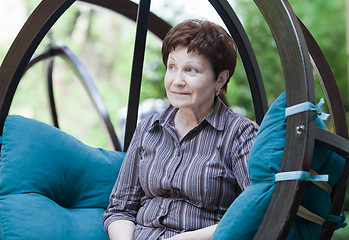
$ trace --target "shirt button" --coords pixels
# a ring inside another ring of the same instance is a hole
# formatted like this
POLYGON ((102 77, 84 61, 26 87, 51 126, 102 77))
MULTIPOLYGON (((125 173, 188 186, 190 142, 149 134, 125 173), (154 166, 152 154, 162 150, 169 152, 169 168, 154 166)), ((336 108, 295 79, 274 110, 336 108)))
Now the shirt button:
POLYGON ((179 157, 181 154, 181 152, 179 150, 177 154, 179 157))

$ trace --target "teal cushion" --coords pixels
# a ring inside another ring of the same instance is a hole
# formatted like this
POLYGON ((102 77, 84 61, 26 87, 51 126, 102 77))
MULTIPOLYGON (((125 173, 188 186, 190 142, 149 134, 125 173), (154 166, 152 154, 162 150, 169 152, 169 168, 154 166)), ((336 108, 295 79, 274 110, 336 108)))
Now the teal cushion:
POLYGON ((1 151, 0 174, 0 239, 107 239, 101 220, 101 216, 108 205, 110 193, 112 189, 125 153, 105 150, 88 146, 71 136, 56 128, 35 120, 13 115, 7 117, 3 130, 1 151))
MULTIPOLYGON (((231 205, 219 223, 212 239, 215 240, 235 239, 242 240, 252 239, 259 227, 267 209, 275 186, 275 174, 279 172, 284 148, 286 131, 286 120, 285 116, 286 102, 286 94, 282 93, 278 98, 270 107, 263 120, 257 134, 250 152, 248 167, 249 173, 252 183, 231 205)), ((338 181, 343 169, 344 163, 344 159, 335 153, 315 143, 312 164, 312 168, 320 174, 329 174, 329 184, 332 186, 338 181)), ((325 191, 309 182, 307 185, 301 204, 306 208, 316 214, 324 218, 328 215, 331 203, 330 195, 325 191)), ((297 217, 293 225, 289 234, 288 239, 317 239, 323 228, 319 225, 301 218, 297 217)), ((316 118, 316 123, 318 127, 326 128, 325 124, 320 120, 316 118)))

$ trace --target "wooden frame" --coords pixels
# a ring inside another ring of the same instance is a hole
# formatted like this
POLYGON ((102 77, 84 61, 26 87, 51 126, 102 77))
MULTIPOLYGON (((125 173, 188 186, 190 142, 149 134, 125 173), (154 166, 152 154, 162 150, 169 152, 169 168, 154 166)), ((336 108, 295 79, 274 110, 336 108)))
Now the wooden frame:
POLYGON ((53 76, 54 58, 59 56, 63 58, 76 74, 84 87, 102 121, 103 126, 106 131, 106 135, 108 139, 114 150, 118 151, 122 151, 119 140, 116 134, 105 105, 101 96, 92 78, 85 67, 75 54, 65 45, 59 41, 52 41, 47 49, 43 52, 33 57, 28 64, 26 71, 33 67, 37 63, 41 61, 49 59, 49 63, 47 69, 47 78, 48 88, 47 88, 49 97, 50 107, 53 124, 55 127, 59 128, 59 124, 57 114, 55 101, 53 91, 53 76))
MULTIPOLYGON (((286 142, 282 161, 281 172, 300 170, 309 171, 311 163, 313 147, 316 140, 327 146, 343 156, 346 160, 345 170, 340 183, 336 185, 333 195, 332 214, 340 215, 341 211, 348 174, 348 132, 343 105, 335 80, 320 49, 305 27, 299 20, 287 0, 254 0, 268 24, 273 35, 278 48, 284 73, 287 101, 287 106, 292 106, 304 102, 315 102, 315 96, 311 60, 317 69, 329 102, 329 106, 334 119, 335 133, 325 132, 315 127, 314 118, 314 112, 308 111, 287 117, 286 142), (299 126, 304 127, 304 131, 300 133, 296 131, 299 126)), ((27 21, 8 52, 0 69, 0 131, 6 118, 15 91, 22 75, 32 55, 43 38, 56 21, 75 1, 71 0, 43 0, 27 21)), ((262 223, 254 239, 285 239, 295 218, 305 187, 305 183, 296 181, 277 182, 269 207, 262 223)), ((253 52, 246 34, 234 12, 226 0, 209 0, 226 25, 232 36, 236 40, 249 82, 255 109, 257 123, 261 121, 267 108, 267 103, 262 78, 253 52)), ((135 50, 131 81, 133 88, 131 87, 129 107, 126 131, 125 146, 126 150, 135 128, 140 86, 145 42, 149 18, 149 29, 156 28, 163 29, 162 34, 168 30, 168 25, 163 28, 157 25, 157 17, 149 13, 150 0, 141 0, 138 9, 137 30, 135 50)), ((129 6, 133 4, 125 0, 120 1, 106 0, 85 0, 87 2, 116 10, 121 6, 129 6)), ((330 239, 335 227, 333 223, 326 223, 321 239, 330 239)))

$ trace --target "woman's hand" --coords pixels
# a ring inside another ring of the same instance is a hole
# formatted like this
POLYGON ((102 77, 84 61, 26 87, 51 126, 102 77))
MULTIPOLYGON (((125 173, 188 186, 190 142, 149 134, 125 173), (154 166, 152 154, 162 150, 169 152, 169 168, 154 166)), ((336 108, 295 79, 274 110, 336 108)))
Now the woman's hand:
POLYGON ((108 228, 108 235, 110 240, 130 240, 133 238, 133 234, 135 226, 136 225, 132 222, 127 220, 119 220, 110 224, 108 228))
POLYGON ((200 238, 195 238, 195 236, 194 232, 183 232, 185 233, 181 233, 174 236, 170 238, 164 239, 167 240, 191 240, 198 239, 200 238))
POLYGON ((164 240, 209 240, 212 236, 217 226, 217 224, 204 228, 193 231, 190 231, 178 234, 170 238, 164 240))

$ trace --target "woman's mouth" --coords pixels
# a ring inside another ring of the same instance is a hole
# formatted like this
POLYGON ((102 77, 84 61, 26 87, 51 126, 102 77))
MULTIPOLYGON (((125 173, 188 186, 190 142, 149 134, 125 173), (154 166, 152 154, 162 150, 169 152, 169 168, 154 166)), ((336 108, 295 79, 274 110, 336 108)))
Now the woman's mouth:
POLYGON ((173 94, 178 95, 188 95, 191 93, 185 92, 172 91, 173 94))

